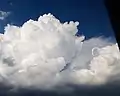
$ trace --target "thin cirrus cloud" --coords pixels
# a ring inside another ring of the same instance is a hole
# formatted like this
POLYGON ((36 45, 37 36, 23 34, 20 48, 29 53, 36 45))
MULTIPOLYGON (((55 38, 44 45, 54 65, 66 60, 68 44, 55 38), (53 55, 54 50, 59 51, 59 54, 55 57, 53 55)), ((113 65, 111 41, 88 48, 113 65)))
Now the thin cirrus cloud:
POLYGON ((11 12, 0 11, 0 20, 4 20, 5 19, 9 16, 11 12))
POLYGON ((57 86, 65 85, 70 84, 75 84, 82 85, 80 84, 91 85, 99 85, 104 84, 110 80, 110 82, 116 80, 116 79, 120 81, 118 77, 120 73, 119 69, 120 67, 120 53, 117 44, 110 42, 108 38, 96 37, 90 38, 92 39, 85 40, 85 36, 81 36, 77 37, 75 35, 78 31, 77 27, 79 24, 79 22, 73 22, 73 21, 62 23, 52 15, 50 14, 46 14, 44 15, 39 17, 37 21, 31 20, 28 21, 24 23, 21 27, 10 25, 6 26, 4 34, 0 34, 0 83, 5 84, 11 85, 15 87, 30 88, 51 89, 57 86), (112 78, 114 75, 114 80, 108 78, 112 78))

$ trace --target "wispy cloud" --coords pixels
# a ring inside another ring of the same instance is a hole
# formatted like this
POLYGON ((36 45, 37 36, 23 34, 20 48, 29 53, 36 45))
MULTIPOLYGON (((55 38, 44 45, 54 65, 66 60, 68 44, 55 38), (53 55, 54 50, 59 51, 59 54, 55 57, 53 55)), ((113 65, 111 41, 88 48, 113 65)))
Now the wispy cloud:
POLYGON ((10 12, 0 11, 0 20, 4 20, 7 16, 8 17, 9 14, 10 16, 10 12))

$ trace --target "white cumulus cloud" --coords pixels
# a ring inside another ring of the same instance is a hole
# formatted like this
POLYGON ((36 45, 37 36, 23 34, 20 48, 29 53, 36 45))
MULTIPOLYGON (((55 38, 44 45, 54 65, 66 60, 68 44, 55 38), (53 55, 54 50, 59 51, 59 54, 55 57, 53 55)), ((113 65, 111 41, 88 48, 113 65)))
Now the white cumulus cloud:
POLYGON ((44 15, 39 17, 37 21, 31 20, 28 21, 24 23, 21 27, 10 25, 6 26, 4 34, 0 34, 0 82, 3 83, 16 87, 21 87, 28 88, 32 87, 37 88, 54 88, 52 87, 68 84, 76 84, 80 85, 82 84, 93 85, 97 85, 104 84, 109 81, 110 76, 115 76, 116 74, 120 74, 119 68, 120 62, 120 53, 118 47, 118 45, 111 42, 107 39, 100 37, 92 38, 88 40, 85 40, 85 36, 76 37, 75 35, 78 31, 77 26, 80 24, 77 22, 73 22, 73 21, 62 23, 52 15, 50 14, 46 14, 44 15))

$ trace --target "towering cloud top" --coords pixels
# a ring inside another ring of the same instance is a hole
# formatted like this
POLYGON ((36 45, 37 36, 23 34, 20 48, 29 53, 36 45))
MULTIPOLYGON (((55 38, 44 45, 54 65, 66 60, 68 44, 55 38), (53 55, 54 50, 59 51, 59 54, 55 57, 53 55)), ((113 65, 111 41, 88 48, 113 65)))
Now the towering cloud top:
POLYGON ((91 85, 104 83, 107 81, 108 77, 114 76, 114 74, 120 73, 116 71, 116 69, 119 65, 120 55, 119 50, 117 44, 113 44, 101 38, 91 38, 93 39, 82 41, 86 38, 84 36, 76 37, 75 35, 78 31, 77 27, 79 24, 79 22, 73 22, 73 21, 62 23, 51 14, 50 13, 39 17, 38 21, 30 20, 24 23, 23 26, 19 27, 11 25, 7 25, 7 27, 5 27, 5 31, 4 34, 0 34, 0 82, 5 83, 12 86, 23 87, 27 88, 33 86, 31 87, 40 88, 49 88, 70 83, 71 84, 93 84, 91 85))

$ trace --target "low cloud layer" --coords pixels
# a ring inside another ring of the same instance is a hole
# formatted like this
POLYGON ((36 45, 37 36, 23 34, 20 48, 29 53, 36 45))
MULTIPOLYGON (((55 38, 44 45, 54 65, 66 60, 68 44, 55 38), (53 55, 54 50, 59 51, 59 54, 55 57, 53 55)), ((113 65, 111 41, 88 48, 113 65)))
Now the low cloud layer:
POLYGON ((30 20, 26 22, 21 26, 20 27, 11 25, 6 26, 4 34, 0 34, 0 82, 9 85, 16 87, 20 87, 29 88, 31 87, 44 89, 45 88, 54 88, 52 87, 68 84, 75 84, 79 85, 83 84, 88 85, 97 85, 104 84, 111 81, 108 79, 115 76, 114 80, 119 80, 119 78, 115 78, 120 74, 119 68, 120 64, 120 54, 119 49, 117 43, 115 44, 111 42, 107 39, 100 37, 94 37, 88 40, 85 40, 85 36, 82 36, 78 37, 74 35, 78 32, 77 26, 79 25, 79 22, 73 22, 73 21, 62 23, 52 15, 50 14, 46 14, 40 17, 39 16, 38 21, 30 20))

